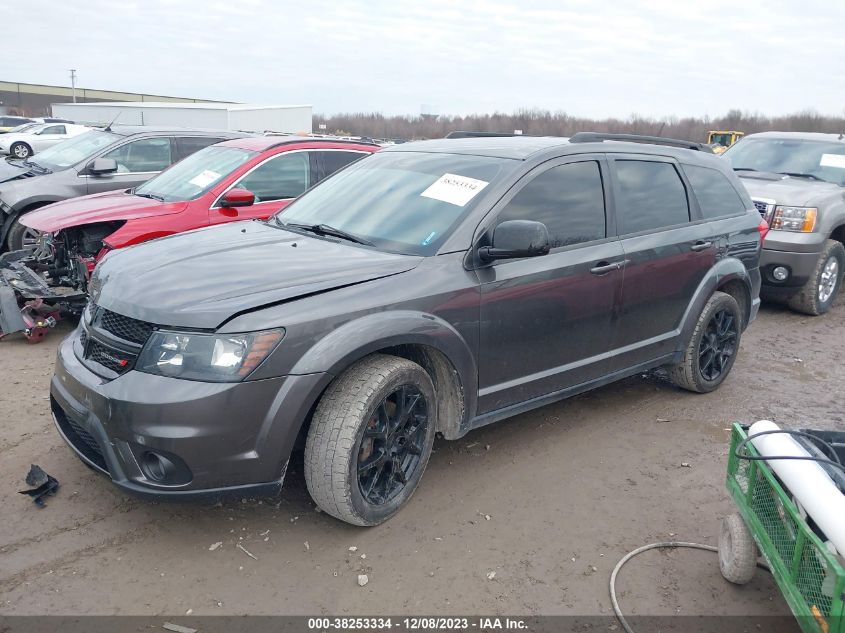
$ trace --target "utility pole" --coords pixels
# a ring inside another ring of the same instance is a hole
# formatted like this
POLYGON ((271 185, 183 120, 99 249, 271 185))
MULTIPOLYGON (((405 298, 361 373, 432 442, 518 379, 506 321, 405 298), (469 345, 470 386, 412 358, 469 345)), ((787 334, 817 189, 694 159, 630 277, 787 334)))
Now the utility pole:
POLYGON ((70 69, 70 74, 72 86, 72 95, 73 103, 76 103, 76 89, 75 85, 76 73, 76 69, 70 69))

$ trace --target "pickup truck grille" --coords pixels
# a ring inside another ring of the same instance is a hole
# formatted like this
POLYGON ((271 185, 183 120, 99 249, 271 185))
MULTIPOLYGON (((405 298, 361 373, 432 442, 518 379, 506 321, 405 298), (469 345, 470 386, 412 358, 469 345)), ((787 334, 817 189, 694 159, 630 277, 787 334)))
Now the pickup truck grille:
POLYGON ((753 204, 760 214, 763 219, 770 221, 774 211, 775 204, 776 204, 774 200, 766 199, 752 199, 753 204))

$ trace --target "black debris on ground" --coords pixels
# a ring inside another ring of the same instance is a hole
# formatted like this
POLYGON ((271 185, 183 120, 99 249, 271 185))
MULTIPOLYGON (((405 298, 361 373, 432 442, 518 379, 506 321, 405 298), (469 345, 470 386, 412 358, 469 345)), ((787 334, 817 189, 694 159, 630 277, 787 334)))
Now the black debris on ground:
POLYGON ((30 489, 19 491, 19 494, 24 494, 32 497, 34 503, 40 508, 45 507, 45 497, 55 494, 59 487, 59 482, 53 477, 49 475, 38 465, 32 464, 25 480, 30 489))

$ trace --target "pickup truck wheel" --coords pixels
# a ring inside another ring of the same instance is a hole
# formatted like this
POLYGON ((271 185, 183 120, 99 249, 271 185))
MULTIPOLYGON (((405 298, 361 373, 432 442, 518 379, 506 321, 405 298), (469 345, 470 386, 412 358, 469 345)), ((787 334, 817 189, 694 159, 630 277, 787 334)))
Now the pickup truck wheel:
POLYGON ((25 159, 32 155, 32 151, 31 147, 27 144, 23 142, 16 142, 11 145, 10 150, 10 154, 16 158, 25 159))
POLYGON ((430 456, 436 429, 436 394, 430 377, 422 367, 406 359, 375 353, 353 364, 329 386, 317 405, 307 437, 305 451, 305 477, 308 490, 318 506, 332 516, 355 525, 372 526, 387 520, 407 502, 418 485, 430 456))
POLYGON ((797 293, 789 298, 788 306, 795 311, 814 316, 824 314, 831 308, 837 297, 840 289, 845 268, 845 248, 840 242, 828 239, 808 282, 797 293))
POLYGON ((740 345, 742 317, 740 309, 735 299, 726 293, 716 291, 709 299, 699 317, 691 339, 685 351, 682 362, 669 368, 669 377, 675 384, 684 389, 699 393, 706 393, 714 390, 722 383, 729 373, 735 361, 740 345))

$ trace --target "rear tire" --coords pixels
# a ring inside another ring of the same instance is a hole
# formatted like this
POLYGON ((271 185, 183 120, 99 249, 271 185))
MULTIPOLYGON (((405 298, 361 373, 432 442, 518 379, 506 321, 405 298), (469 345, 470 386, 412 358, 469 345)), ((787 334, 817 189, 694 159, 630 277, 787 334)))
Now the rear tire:
POLYGON ((382 354, 373 354, 352 365, 329 386, 317 405, 306 441, 304 474, 308 489, 313 499, 322 510, 339 519, 355 525, 372 526, 383 522, 395 514, 409 499, 419 483, 431 453, 437 422, 436 394, 430 377, 422 367, 406 359, 382 354))
POLYGON ((21 159, 25 159, 31 156, 33 152, 30 146, 26 143, 18 141, 12 144, 9 149, 10 155, 16 158, 21 159))
POLYGON ((742 330, 742 316, 739 306, 733 297, 725 293, 717 291, 709 299, 699 317, 692 335, 681 362, 668 368, 669 378, 678 386, 687 390, 699 393, 711 392, 720 386, 729 373, 735 361, 739 348, 742 330))
POLYGON ((718 549, 720 571, 725 579, 735 584, 744 585, 751 581, 755 573, 757 564, 757 549, 756 544, 748 528, 740 515, 732 514, 724 518, 721 526, 718 549))
POLYGON ((818 316, 827 312, 836 300, 840 290, 845 269, 845 248, 840 242, 833 240, 828 240, 808 281, 797 293, 789 298, 788 305, 792 310, 812 316, 818 316))

